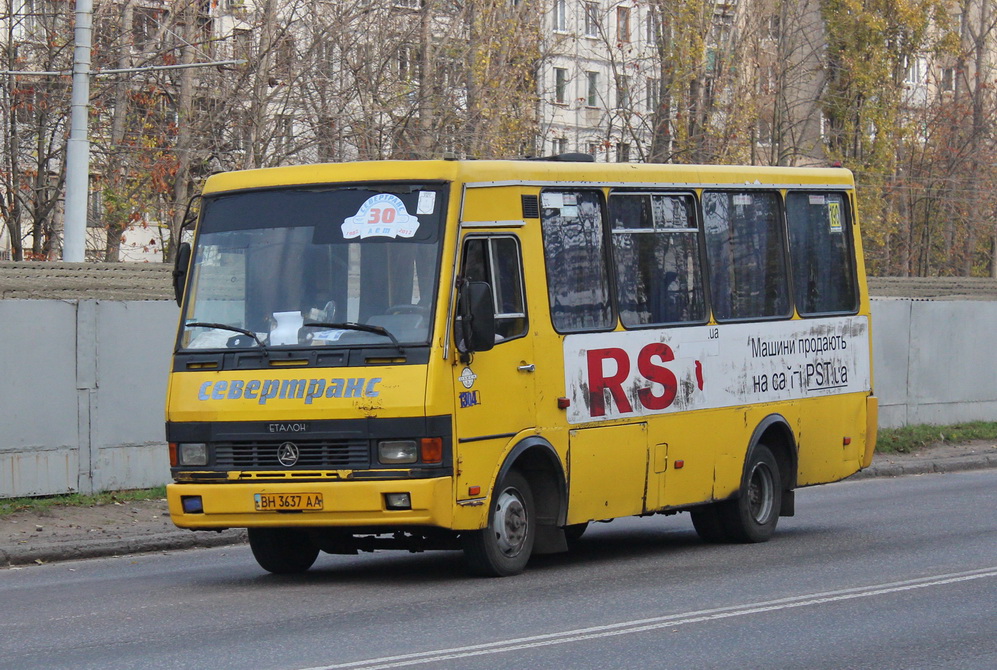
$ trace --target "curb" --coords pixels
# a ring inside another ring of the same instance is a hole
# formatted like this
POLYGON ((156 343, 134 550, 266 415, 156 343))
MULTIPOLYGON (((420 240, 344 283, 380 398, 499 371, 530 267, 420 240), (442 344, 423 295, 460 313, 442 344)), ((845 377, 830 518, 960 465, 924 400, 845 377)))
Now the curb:
POLYGON ((970 456, 949 458, 936 461, 916 459, 904 462, 887 461, 873 464, 869 467, 851 476, 851 480, 912 475, 956 472, 997 468, 997 455, 984 454, 970 456))
POLYGON ((218 532, 180 530, 146 536, 89 541, 85 544, 71 545, 56 543, 16 547, 11 550, 0 548, 0 567, 9 567, 34 563, 39 564, 94 558, 102 558, 172 550, 215 547, 247 543, 246 529, 237 529, 218 532))

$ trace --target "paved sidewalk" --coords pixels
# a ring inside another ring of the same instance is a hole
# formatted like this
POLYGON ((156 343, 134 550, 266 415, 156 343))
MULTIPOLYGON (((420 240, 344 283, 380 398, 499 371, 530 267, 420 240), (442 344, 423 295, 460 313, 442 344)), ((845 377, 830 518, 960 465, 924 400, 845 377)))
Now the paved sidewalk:
MULTIPOLYGON (((0 567, 39 564, 59 561, 246 543, 246 530, 232 530, 220 532, 194 532, 176 528, 170 521, 165 500, 148 500, 87 507, 59 507, 43 512, 22 512, 0 518, 0 567)), ((978 442, 966 444, 934 447, 912 454, 878 454, 870 468, 854 475, 852 479, 950 472, 997 467, 997 443, 978 442)))

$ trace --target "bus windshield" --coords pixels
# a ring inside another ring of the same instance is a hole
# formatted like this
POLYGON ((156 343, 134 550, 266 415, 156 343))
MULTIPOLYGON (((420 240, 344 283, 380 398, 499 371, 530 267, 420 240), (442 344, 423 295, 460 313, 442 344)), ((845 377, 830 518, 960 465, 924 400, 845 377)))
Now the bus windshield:
POLYGON ((238 192, 205 197, 192 264, 180 341, 181 349, 218 349, 323 346, 427 345, 430 339, 433 301, 437 291, 446 194, 444 184, 366 184, 358 185, 313 186, 238 192))

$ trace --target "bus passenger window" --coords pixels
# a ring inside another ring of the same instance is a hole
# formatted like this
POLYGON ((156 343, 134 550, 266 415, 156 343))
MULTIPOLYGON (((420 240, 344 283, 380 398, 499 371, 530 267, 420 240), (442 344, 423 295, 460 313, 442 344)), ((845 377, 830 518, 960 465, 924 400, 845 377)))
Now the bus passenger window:
POLYGON ((555 329, 560 332, 592 330, 607 330, 614 327, 605 252, 601 193, 597 191, 554 191, 546 190, 541 193, 542 227, 551 316, 555 329))
POLYGON ((853 253, 851 246, 851 222, 844 196, 839 193, 796 193, 788 193, 786 201, 796 305, 800 315, 853 312, 858 309, 853 253))
POLYGON ((706 309, 701 270, 699 243, 694 199, 691 195, 639 194, 611 194, 609 205, 620 317, 625 327, 670 323, 701 322, 706 321, 706 309))
POLYGON ((524 335, 528 328, 523 287, 522 270, 519 247, 516 238, 509 236, 470 237, 465 240, 462 269, 462 275, 466 280, 487 282, 492 290, 495 312, 496 343, 524 335))
POLYGON ((719 320, 761 318, 770 318, 789 315, 790 309, 785 251, 779 208, 779 195, 774 192, 757 191, 735 192, 717 192, 705 191, 702 197, 714 317, 719 320))

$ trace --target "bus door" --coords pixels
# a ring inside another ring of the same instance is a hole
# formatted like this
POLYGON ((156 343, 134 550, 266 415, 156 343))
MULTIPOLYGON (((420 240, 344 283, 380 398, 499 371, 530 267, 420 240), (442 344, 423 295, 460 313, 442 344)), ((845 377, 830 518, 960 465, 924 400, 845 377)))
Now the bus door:
POLYGON ((453 368, 454 377, 458 483, 457 498, 475 497, 469 490, 480 486, 480 495, 484 496, 504 450, 515 435, 536 425, 534 338, 528 337, 528 319, 525 301, 521 245, 517 235, 504 232, 486 233, 472 232, 463 237, 458 275, 464 280, 487 282, 491 288, 495 313, 495 345, 491 350, 473 353, 467 362, 458 359, 453 368))

